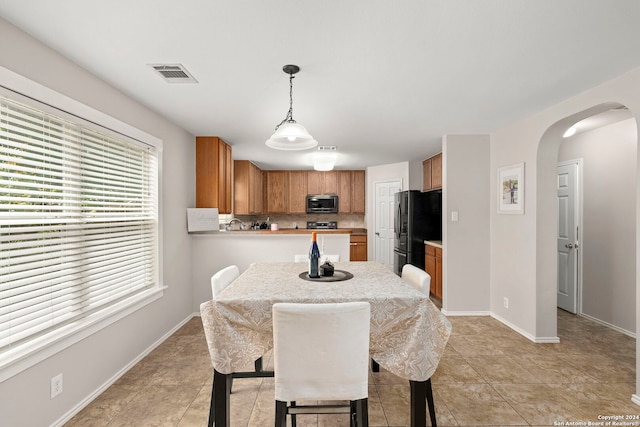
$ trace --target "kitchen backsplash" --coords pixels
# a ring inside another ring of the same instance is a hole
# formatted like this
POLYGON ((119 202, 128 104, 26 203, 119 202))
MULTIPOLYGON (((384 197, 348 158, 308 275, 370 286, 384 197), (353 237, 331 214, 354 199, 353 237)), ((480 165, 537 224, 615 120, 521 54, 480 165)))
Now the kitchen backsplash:
POLYGON ((237 215, 234 217, 246 224, 250 224, 255 221, 262 223, 269 218, 269 224, 276 223, 280 229, 295 228, 306 228, 307 221, 338 221, 338 228, 366 228, 364 215, 348 214, 304 214, 298 215, 284 214, 282 215, 237 215))

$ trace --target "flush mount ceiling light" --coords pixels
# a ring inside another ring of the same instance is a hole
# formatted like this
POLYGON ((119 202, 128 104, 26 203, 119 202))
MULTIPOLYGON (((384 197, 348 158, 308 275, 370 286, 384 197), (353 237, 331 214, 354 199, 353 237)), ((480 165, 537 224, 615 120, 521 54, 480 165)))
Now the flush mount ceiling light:
POLYGON ((571 126, 571 127, 567 129, 565 133, 563 135, 564 138, 567 138, 574 135, 575 134, 577 130, 575 126, 571 126))
POLYGON ((276 128, 275 132, 265 144, 271 148, 282 150, 303 150, 313 148, 318 144, 302 125, 298 124, 292 117, 292 111, 293 95, 292 82, 295 74, 301 70, 297 65, 285 65, 282 70, 289 75, 290 91, 290 107, 285 118, 276 128))
POLYGON ((321 171, 328 171, 333 170, 336 161, 337 155, 337 146, 319 146, 318 151, 314 154, 313 163, 314 170, 321 171))

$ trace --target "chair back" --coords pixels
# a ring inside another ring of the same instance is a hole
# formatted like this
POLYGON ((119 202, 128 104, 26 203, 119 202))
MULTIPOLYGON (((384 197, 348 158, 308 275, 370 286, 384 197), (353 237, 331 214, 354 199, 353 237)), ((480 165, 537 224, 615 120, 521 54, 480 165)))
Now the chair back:
POLYGON ((237 278, 240 274, 239 269, 236 265, 231 265, 220 270, 211 277, 212 297, 215 299, 217 295, 237 278))
POLYGON ((402 269, 401 276, 402 279, 411 284, 417 289, 429 297, 430 291, 430 284, 431 278, 429 274, 425 271, 413 265, 409 264, 405 264, 402 269))
POLYGON ((273 305, 274 362, 275 382, 275 399, 282 401, 319 400, 354 400, 368 398, 368 370, 369 350, 370 306, 369 302, 346 302, 321 304, 277 303, 273 305))

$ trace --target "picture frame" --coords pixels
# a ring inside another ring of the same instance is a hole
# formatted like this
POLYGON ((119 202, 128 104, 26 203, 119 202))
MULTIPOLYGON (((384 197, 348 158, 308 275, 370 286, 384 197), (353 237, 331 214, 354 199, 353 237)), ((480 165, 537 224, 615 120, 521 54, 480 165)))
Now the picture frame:
POLYGON ((525 187, 524 176, 524 163, 519 163, 508 166, 502 167, 498 169, 498 203, 497 210, 498 214, 524 214, 525 187))

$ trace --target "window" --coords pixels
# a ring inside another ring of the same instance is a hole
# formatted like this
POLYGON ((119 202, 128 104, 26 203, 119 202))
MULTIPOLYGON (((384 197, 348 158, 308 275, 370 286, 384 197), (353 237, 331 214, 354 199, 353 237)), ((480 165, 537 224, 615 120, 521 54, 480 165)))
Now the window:
POLYGON ((139 302, 159 289, 158 149, 61 111, 51 113, 51 108, 38 109, 0 95, 0 370, 26 355, 139 302))

